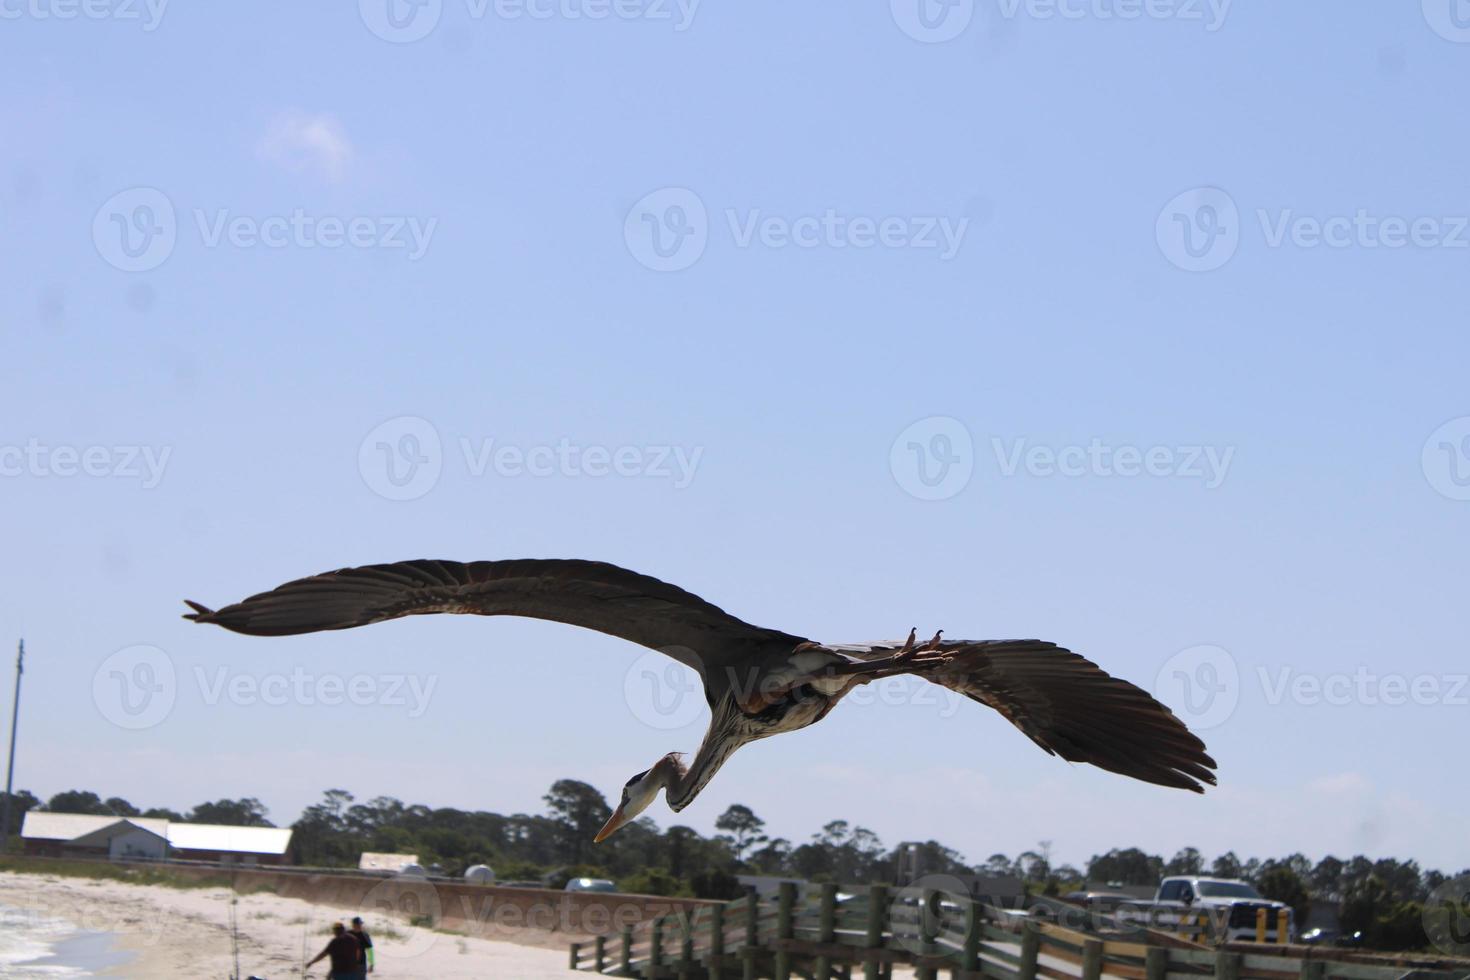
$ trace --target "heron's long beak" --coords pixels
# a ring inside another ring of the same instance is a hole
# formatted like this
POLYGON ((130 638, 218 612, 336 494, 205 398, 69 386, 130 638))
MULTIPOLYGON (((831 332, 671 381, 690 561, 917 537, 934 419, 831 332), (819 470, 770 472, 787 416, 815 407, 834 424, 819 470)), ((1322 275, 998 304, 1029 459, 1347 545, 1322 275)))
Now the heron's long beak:
POLYGON ((626 813, 621 805, 614 811, 609 819, 594 837, 594 843, 600 843, 631 820, 633 816, 626 813))

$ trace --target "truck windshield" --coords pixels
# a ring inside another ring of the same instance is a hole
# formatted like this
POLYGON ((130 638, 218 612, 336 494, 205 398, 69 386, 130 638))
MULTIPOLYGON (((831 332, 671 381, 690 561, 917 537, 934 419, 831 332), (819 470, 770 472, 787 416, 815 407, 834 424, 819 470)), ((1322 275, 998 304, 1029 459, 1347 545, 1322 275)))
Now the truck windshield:
POLYGON ((1196 886, 1200 895, 1208 897, 1233 898, 1260 898, 1259 893, 1252 887, 1246 883, 1199 881, 1196 886))

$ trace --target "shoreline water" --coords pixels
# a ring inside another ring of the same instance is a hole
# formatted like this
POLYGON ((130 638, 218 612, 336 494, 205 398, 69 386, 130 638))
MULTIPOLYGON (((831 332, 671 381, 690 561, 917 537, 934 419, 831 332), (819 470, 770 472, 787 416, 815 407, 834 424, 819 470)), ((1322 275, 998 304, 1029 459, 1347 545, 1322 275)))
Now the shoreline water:
POLYGON ((9 904, 0 904, 0 976, 19 978, 38 977, 57 978, 103 976, 107 971, 123 967, 133 956, 119 946, 119 937, 111 933, 86 930, 65 919, 9 904))

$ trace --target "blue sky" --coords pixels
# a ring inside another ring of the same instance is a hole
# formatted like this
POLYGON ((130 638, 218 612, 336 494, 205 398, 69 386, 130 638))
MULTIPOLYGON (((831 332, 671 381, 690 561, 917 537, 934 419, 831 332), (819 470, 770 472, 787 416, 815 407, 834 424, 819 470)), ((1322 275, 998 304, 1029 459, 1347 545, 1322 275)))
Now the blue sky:
POLYGON ((42 795, 77 786, 177 808, 218 796, 257 795, 285 822, 329 786, 441 805, 535 812, 554 778, 577 777, 610 792, 666 751, 696 746, 704 720, 634 646, 552 624, 429 617, 340 634, 265 641, 197 628, 177 618, 184 596, 215 604, 329 567, 405 558, 596 557, 680 583, 752 621, 839 643, 944 628, 951 637, 1042 636, 1158 693, 1199 728, 1220 763, 1220 789, 1198 798, 1048 759, 997 716, 903 688, 837 710, 817 728, 745 748, 679 820, 706 831, 727 804, 744 802, 790 839, 842 817, 896 841, 936 837, 977 860, 1052 840, 1057 859, 1079 863, 1106 847, 1400 855, 1452 870, 1465 866, 1466 558, 1470 513, 1470 402, 1466 394, 1467 130, 1451 106, 1470 69, 1470 12, 1439 0, 1393 5, 974 1, 813 9, 665 3, 405 3, 220 5, 99 3, 81 17, 63 0, 0 1, 0 344, 1 634, 30 646, 17 783, 42 795))

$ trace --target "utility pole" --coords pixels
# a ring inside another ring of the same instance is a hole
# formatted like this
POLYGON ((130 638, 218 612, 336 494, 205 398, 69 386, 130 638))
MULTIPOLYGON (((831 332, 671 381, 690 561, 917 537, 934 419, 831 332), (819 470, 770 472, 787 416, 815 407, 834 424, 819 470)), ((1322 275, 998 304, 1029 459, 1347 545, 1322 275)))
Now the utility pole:
POLYGON ((23 639, 19 641, 16 669, 16 675, 13 699, 7 775, 4 800, 0 805, 0 853, 7 853, 9 841, 11 801, 12 797, 18 714, 18 709, 23 671, 24 643, 23 639))

